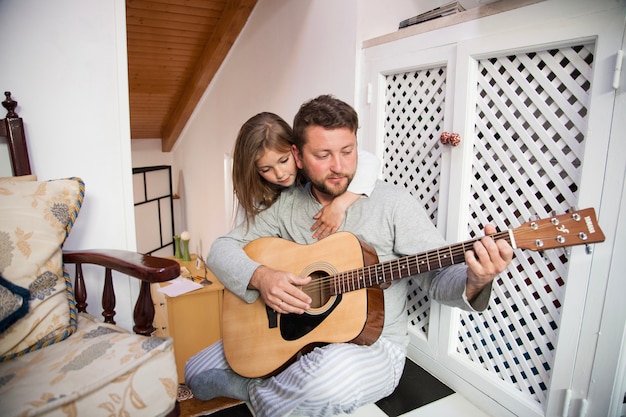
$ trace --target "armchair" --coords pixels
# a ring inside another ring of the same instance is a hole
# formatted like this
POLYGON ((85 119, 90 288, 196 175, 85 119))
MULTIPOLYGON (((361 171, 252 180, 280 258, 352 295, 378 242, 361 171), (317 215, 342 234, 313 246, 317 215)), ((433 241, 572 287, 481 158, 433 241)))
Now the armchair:
POLYGON ((6 119, 0 119, 0 137, 7 138, 14 177, 0 179, 0 415, 8 417, 29 415, 62 416, 86 415, 177 416, 179 412, 176 396, 178 386, 172 339, 152 337, 154 312, 150 289, 151 284, 170 280, 180 275, 179 263, 171 260, 120 250, 90 250, 68 251, 62 249, 80 210, 85 193, 84 183, 79 177, 39 182, 31 173, 22 119, 15 113, 16 104, 8 91, 2 105, 7 109, 6 119), (134 335, 115 325, 115 297, 112 270, 141 280, 140 292, 134 308, 134 335), (104 271, 102 298, 103 322, 87 314, 87 297, 85 279, 82 266, 87 264, 99 265, 104 271), (75 264, 75 276, 73 284, 66 269, 67 264, 75 264))

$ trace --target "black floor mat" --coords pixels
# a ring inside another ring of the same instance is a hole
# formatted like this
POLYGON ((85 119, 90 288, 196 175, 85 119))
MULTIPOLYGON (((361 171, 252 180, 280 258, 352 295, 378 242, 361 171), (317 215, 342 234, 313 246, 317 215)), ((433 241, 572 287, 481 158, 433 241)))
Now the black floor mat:
POLYGON ((249 410, 246 404, 243 403, 238 405, 209 414, 202 417, 253 417, 252 413, 249 410))
POLYGON ((438 380, 416 364, 407 358, 404 371, 398 386, 391 395, 377 402, 376 405, 386 413, 390 417, 396 417, 454 393, 455 392, 438 380))

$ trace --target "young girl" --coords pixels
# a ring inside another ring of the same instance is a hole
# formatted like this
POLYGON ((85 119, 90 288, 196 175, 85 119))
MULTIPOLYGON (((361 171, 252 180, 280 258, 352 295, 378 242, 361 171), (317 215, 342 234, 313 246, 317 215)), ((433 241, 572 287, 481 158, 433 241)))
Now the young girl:
MULTIPOLYGON (((256 215, 273 204, 283 189, 306 182, 302 173, 297 168, 292 154, 293 132, 290 126, 278 115, 264 111, 247 120, 240 129, 235 145, 233 157, 233 182, 234 192, 247 223, 253 222, 256 215)), ((369 195, 374 187, 381 164, 376 157, 366 152, 359 151, 357 170, 347 192, 335 199, 314 216, 315 221, 311 228, 314 238, 320 239, 334 233, 343 222, 346 209, 362 195, 369 195)))

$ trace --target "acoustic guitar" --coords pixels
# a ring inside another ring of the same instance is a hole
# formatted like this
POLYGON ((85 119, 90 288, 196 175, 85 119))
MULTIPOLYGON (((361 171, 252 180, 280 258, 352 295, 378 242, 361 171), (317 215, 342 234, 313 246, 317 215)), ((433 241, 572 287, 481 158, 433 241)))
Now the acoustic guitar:
MULTIPOLYGON (((254 303, 247 303, 229 291, 224 291, 222 338, 226 359, 234 371, 243 376, 253 378, 271 375, 289 365, 297 356, 321 344, 347 342, 370 345, 381 335, 384 319, 384 306, 382 289, 393 281, 455 264, 464 263, 464 254, 477 239, 379 263, 375 251, 349 232, 339 232, 310 245, 302 245, 278 238, 260 238, 249 243, 244 249, 250 258, 272 268, 291 272, 300 276, 312 276, 312 281, 301 289, 312 298, 311 308, 302 315, 277 313, 265 305, 260 296, 254 303)), ((495 239, 505 239, 513 247, 538 251, 577 245, 602 242, 605 238, 597 222, 594 208, 588 208, 580 211, 525 223, 519 227, 490 235, 495 239)))

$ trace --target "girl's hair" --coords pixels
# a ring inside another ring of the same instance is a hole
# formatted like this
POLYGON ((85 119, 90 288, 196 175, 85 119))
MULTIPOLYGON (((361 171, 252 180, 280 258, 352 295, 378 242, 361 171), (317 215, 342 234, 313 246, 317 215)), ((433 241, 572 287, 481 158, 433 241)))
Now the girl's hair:
POLYGON ((247 225, 259 213, 273 204, 281 193, 283 187, 270 183, 263 179, 257 171, 256 162, 266 150, 274 150, 278 152, 290 152, 293 141, 293 132, 290 126, 279 116, 273 113, 264 112, 256 115, 247 120, 241 127, 236 140, 233 156, 233 167, 232 174, 234 193, 245 214, 247 225))

